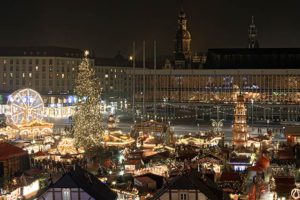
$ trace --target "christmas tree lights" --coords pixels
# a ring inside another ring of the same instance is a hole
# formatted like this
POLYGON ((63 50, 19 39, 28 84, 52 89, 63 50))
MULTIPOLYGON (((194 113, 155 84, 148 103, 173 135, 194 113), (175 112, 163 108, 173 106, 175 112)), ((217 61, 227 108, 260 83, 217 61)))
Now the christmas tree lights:
POLYGON ((79 66, 77 77, 75 81, 75 93, 78 97, 78 101, 76 107, 76 111, 74 115, 74 128, 73 126, 75 142, 77 147, 82 147, 86 150, 96 147, 101 146, 102 136, 104 132, 102 122, 102 118, 100 102, 100 86, 99 82, 96 77, 94 69, 90 67, 88 56, 88 51, 85 51, 85 56, 79 66))

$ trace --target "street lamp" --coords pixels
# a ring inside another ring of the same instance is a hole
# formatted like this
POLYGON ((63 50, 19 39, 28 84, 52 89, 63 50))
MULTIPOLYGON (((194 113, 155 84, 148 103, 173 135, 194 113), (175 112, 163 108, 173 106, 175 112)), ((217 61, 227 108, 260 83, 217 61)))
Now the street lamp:
POLYGON ((251 120, 252 132, 253 130, 253 105, 254 101, 255 100, 251 99, 251 120))

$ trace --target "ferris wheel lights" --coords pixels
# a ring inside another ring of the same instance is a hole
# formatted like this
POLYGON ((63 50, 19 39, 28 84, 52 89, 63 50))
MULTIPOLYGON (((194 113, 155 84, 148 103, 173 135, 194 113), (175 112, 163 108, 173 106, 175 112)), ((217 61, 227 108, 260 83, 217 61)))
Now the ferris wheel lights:
POLYGON ((8 104, 10 108, 10 112, 9 119, 16 125, 24 123, 28 123, 35 120, 42 120, 43 116, 44 103, 39 93, 31 89, 28 88, 24 89, 18 90, 11 94, 9 98, 7 104, 8 104))

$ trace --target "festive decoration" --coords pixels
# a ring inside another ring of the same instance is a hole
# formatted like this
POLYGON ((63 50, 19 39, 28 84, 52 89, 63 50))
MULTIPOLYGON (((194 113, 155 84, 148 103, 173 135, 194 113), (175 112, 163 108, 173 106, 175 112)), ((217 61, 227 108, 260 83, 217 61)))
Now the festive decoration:
POLYGON ((223 123, 224 120, 222 119, 218 121, 213 119, 211 119, 212 123, 213 130, 216 134, 217 133, 222 131, 223 123))
POLYGON ((62 138, 60 142, 58 144, 57 149, 60 154, 63 155, 69 154, 72 155, 82 154, 85 151, 81 148, 77 149, 76 147, 75 149, 74 143, 74 139, 72 138, 65 137, 67 138, 62 138))
POLYGON ((299 199, 300 199, 300 189, 298 188, 294 188, 291 192, 291 197, 296 200, 299 199))
POLYGON ((78 101, 76 105, 77 109, 74 116, 74 128, 73 126, 75 141, 77 146, 86 149, 96 147, 101 145, 102 137, 104 131, 101 122, 102 122, 102 118, 100 102, 100 86, 98 81, 95 76, 95 72, 90 66, 88 56, 89 52, 85 50, 85 56, 79 66, 78 74, 76 80, 75 93, 78 97, 78 101))
POLYGON ((31 89, 28 88, 24 89, 18 90, 11 94, 8 98, 7 104, 9 108, 7 115, 7 121, 4 126, 0 128, 0 134, 7 136, 7 139, 12 139, 18 136, 22 138, 31 139, 36 137, 48 135, 53 133, 53 124, 43 121, 44 105, 43 101, 39 93, 31 89))
POLYGON ((236 146, 240 146, 240 145, 244 146, 246 143, 248 139, 248 131, 246 115, 246 108, 244 102, 244 98, 242 94, 241 94, 237 96, 237 102, 235 108, 234 118, 233 131, 233 142, 236 146))
POLYGON ((41 121, 43 117, 43 112, 44 106, 43 101, 39 93, 34 90, 27 88, 26 89, 18 90, 13 93, 9 96, 7 104, 8 104, 10 112, 9 113, 8 117, 10 122, 11 122, 16 125, 18 125, 31 122, 35 120, 41 121))
POLYGON ((132 145, 135 141, 129 134, 123 133, 119 130, 115 130, 117 131, 107 131, 103 137, 102 145, 103 144, 105 146, 122 147, 124 147, 132 145))

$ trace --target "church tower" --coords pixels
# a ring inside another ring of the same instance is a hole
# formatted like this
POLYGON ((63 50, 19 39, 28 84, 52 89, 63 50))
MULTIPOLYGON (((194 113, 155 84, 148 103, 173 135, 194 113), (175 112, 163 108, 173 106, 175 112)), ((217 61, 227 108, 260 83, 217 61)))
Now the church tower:
POLYGON ((251 24, 249 25, 248 32, 248 38, 249 36, 248 43, 248 48, 259 48, 259 46, 257 38, 257 31, 258 33, 254 20, 254 16, 252 16, 251 24))
POLYGON ((176 65, 176 61, 179 65, 180 63, 184 65, 186 62, 191 60, 191 35, 189 31, 187 29, 187 18, 185 13, 181 7, 181 10, 178 17, 178 26, 176 34, 175 45, 175 52, 174 50, 175 58, 175 63, 176 65))
POLYGON ((233 133, 233 144, 236 146, 244 146, 246 143, 248 139, 248 132, 246 110, 244 98, 242 94, 241 94, 237 96, 237 101, 234 112, 234 116, 233 133))

